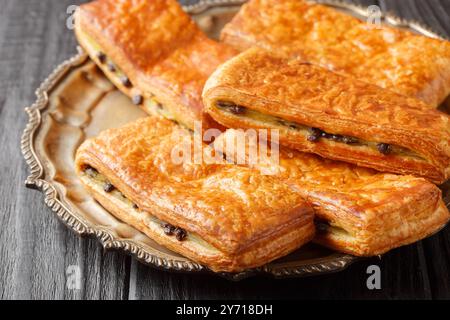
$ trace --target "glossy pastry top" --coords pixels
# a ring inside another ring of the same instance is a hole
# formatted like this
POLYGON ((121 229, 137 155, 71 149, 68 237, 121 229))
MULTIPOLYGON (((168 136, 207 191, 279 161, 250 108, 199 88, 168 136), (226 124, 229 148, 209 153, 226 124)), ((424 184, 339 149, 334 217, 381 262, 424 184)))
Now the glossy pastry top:
MULTIPOLYGON (((278 150, 279 154, 278 162, 273 161, 269 147, 269 157, 255 163, 250 163, 242 158, 242 153, 236 152, 236 148, 227 148, 226 145, 236 145, 236 139, 242 138, 242 134, 247 136, 246 142, 249 146, 256 145, 257 140, 249 139, 248 133, 233 129, 229 129, 216 139, 215 146, 220 145, 225 150, 229 150, 228 159, 242 163, 249 163, 250 166, 259 170, 272 168, 271 172, 276 172, 274 176, 297 186, 300 193, 313 204, 326 207, 326 204, 335 207, 336 212, 346 212, 351 222, 360 221, 352 227, 361 228, 361 223, 365 225, 382 223, 386 224, 390 222, 381 220, 381 214, 390 214, 395 208, 399 208, 408 203, 420 203, 435 208, 440 198, 440 191, 438 187, 424 179, 406 175, 398 175, 386 173, 382 173, 372 169, 359 167, 348 163, 326 159, 313 154, 301 152, 280 146, 278 150)), ((320 215, 323 209, 315 213, 320 215)))
MULTIPOLYGON (((217 107, 218 101, 228 101, 261 113, 277 117, 331 133, 360 138, 365 140, 396 145, 416 152, 430 163, 439 168, 447 178, 450 174, 450 124, 448 115, 438 111, 423 108, 423 102, 388 91, 376 86, 331 72, 325 69, 299 60, 276 57, 261 49, 253 48, 230 60, 218 68, 206 83, 203 94, 207 112, 211 114, 215 120, 227 125, 217 107)), ((339 152, 334 148, 328 152, 339 152)))
POLYGON ((300 152, 283 147, 276 148, 279 153, 278 161, 274 161, 271 153, 274 149, 269 149, 269 157, 252 163, 248 159, 249 153, 244 154, 234 147, 241 138, 246 136, 247 152, 258 145, 258 140, 247 131, 229 129, 215 140, 215 146, 228 151, 227 156, 229 160, 247 164, 251 167, 276 173, 274 177, 279 178, 289 184, 297 186, 298 190, 315 209, 316 222, 326 226, 325 231, 319 227, 317 238, 319 242, 337 250, 363 256, 380 254, 400 245, 416 241, 439 230, 450 219, 450 215, 442 201, 439 188, 426 180, 421 178, 389 174, 359 167, 343 162, 328 160, 312 154, 300 152))
POLYGON ((218 65, 234 55, 235 51, 227 46, 208 39, 192 20, 182 9, 176 0, 97 0, 80 6, 75 16, 81 32, 86 34, 101 47, 105 54, 115 62, 128 77, 133 85, 145 93, 156 96, 161 103, 171 105, 175 104, 182 108, 189 108, 183 114, 189 127, 193 127, 192 122, 196 120, 201 120, 202 112, 201 91, 207 78, 218 65))
POLYGON ((186 144, 191 142, 192 134, 167 120, 148 117, 120 128, 105 131, 96 138, 85 141, 77 152, 76 164, 79 173, 88 165, 96 169, 108 178, 114 186, 141 209, 161 220, 195 233, 214 246, 224 252, 235 254, 256 246, 263 241, 312 221, 312 211, 298 193, 293 191, 290 185, 278 181, 272 177, 260 175, 258 171, 229 164, 210 164, 200 161, 201 164, 195 164, 193 158, 189 161, 181 161, 177 157, 184 148, 186 144))
POLYGON ((419 98, 432 107, 437 107, 450 93, 450 42, 443 40, 429 38, 406 31, 382 25, 378 26, 366 23, 329 7, 302 0, 252 0, 245 4, 233 19, 222 31, 223 41, 243 50, 255 45, 277 53, 283 52, 291 56, 296 56, 336 71, 347 73, 361 79, 408 96, 419 98))

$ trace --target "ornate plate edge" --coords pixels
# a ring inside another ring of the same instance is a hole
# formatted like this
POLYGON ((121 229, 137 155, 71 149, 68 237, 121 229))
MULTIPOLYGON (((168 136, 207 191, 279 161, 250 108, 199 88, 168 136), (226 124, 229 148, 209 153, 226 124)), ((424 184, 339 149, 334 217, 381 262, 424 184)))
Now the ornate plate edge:
POLYGON ((275 267, 269 264, 258 268, 249 270, 234 274, 218 273, 221 276, 234 281, 238 281, 259 274, 271 276, 278 279, 300 277, 307 277, 317 275, 321 275, 333 273, 345 270, 348 267, 354 262, 363 258, 349 255, 343 254, 334 259, 334 260, 307 266, 285 267, 275 267))
MULTIPOLYGON (((21 151, 30 171, 29 175, 25 181, 25 187, 41 190, 44 194, 44 202, 57 216, 67 226, 81 236, 93 236, 99 239, 104 249, 119 249, 135 257, 140 261, 144 263, 160 269, 188 272, 210 271, 199 263, 164 259, 149 253, 133 241, 118 238, 103 228, 93 225, 74 214, 65 204, 60 201, 56 188, 49 182, 41 178, 44 174, 44 168, 34 148, 34 137, 42 122, 42 112, 48 105, 49 93, 54 87, 71 69, 80 65, 86 61, 87 55, 78 47, 78 53, 56 67, 53 71, 41 84, 35 93, 37 98, 33 104, 25 109, 29 119, 21 138, 21 151)), ((271 275, 276 278, 312 276, 318 274, 331 273, 343 270, 360 258, 344 254, 331 261, 314 265, 279 268, 269 265, 235 274, 221 273, 217 274, 228 279, 237 281, 258 274, 271 275)), ((192 14, 198 14, 216 6, 231 6, 245 3, 245 0, 201 0, 197 3, 192 5, 184 6, 185 11, 192 14)), ((425 33, 436 38, 446 39, 445 38, 419 22, 404 20, 388 13, 381 16, 390 23, 399 27, 408 27, 421 33, 425 33)), ((367 16, 367 10, 361 6, 350 4, 335 0, 318 0, 317 2, 347 9, 356 12, 362 16, 367 16)))

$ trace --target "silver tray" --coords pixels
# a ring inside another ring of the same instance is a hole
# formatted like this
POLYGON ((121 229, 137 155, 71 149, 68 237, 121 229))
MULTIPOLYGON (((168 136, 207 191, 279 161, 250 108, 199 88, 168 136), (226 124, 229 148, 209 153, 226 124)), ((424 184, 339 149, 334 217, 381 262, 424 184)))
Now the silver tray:
MULTIPOLYGON (((74 156, 76 148, 87 138, 95 135, 106 128, 117 127, 145 115, 139 108, 135 106, 110 83, 88 58, 82 50, 78 48, 78 54, 58 66, 36 91, 37 99, 33 105, 25 109, 29 119, 21 140, 22 153, 30 169, 30 174, 25 183, 27 187, 41 190, 44 194, 44 202, 67 226, 81 236, 97 237, 105 249, 120 249, 144 263, 160 269, 184 272, 211 272, 205 267, 166 249, 131 227, 118 220, 103 208, 83 189, 74 172, 74 156)), ((219 274, 233 280, 238 280, 255 274, 267 274, 276 277, 287 277, 316 275, 343 270, 358 258, 349 255, 331 251, 313 244, 308 245, 285 257, 258 268, 235 274, 219 274)), ((212 38, 216 38, 224 24, 239 10, 242 0, 206 0, 184 8, 212 38)), ((385 22, 402 28, 406 28, 431 37, 441 36, 415 22, 406 21, 389 15, 383 15, 385 22)), ((366 8, 333 1, 319 1, 361 18, 367 17, 366 8)), ((448 187, 445 195, 449 203, 448 187)))

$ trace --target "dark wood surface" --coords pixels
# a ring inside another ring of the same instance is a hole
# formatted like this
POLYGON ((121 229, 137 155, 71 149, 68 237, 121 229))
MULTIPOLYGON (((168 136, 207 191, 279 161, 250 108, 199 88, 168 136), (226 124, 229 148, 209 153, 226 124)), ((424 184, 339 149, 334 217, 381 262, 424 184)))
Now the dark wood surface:
MULTIPOLYGON (((0 299, 199 299, 286 298, 290 299, 307 298, 359 298, 363 299, 386 298, 398 299, 403 298, 450 298, 450 228, 448 227, 438 234, 419 243, 395 250, 379 258, 370 259, 357 263, 340 273, 311 278, 279 280, 262 277, 253 278, 238 282, 232 282, 213 276, 177 274, 154 270, 119 252, 106 252, 96 240, 79 238, 58 221, 55 215, 44 205, 42 193, 25 189, 23 182, 28 173, 19 148, 20 137, 27 120, 23 108, 35 101, 34 91, 57 64, 74 54, 76 43, 71 31, 66 28, 67 10, 68 5, 84 2, 77 0, 0 0, 0 157, 1 173, 0 196, 0 299), (368 290, 366 284, 366 267, 372 264, 380 265, 382 290, 368 290), (72 265, 78 266, 82 272, 81 290, 71 290, 66 287, 66 269, 72 265)), ((385 11, 390 11, 404 18, 418 20, 444 35, 450 36, 450 0, 361 0, 352 2, 364 5, 377 4, 385 11)))

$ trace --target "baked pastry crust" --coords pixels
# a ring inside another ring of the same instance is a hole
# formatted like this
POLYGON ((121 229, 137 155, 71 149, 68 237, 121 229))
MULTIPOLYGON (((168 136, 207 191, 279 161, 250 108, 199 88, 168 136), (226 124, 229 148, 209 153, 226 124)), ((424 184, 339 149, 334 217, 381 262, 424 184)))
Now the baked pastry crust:
POLYGON ((189 128, 194 129, 194 121, 204 121, 204 127, 214 126, 209 117, 205 119, 202 110, 201 91, 207 78, 217 66, 237 53, 232 48, 209 39, 182 9, 176 0, 125 0, 121 1, 111 0, 101 0, 81 5, 75 15, 75 33, 80 44, 116 86, 130 97, 142 96, 144 101, 139 101, 145 111, 155 115, 162 115, 185 125, 189 128), (126 77, 129 81, 125 86, 120 77, 126 77), (114 69, 110 70, 111 63, 114 69), (99 52, 103 54, 100 58, 99 52))
POLYGON ((225 63, 216 70, 205 85, 203 95, 206 111, 217 121, 230 128, 274 128, 280 130, 280 143, 301 151, 312 152, 327 158, 345 161, 382 171, 422 176, 436 183, 441 183, 448 179, 450 174, 450 117, 442 112, 423 108, 424 103, 418 100, 406 97, 370 84, 347 77, 299 60, 276 57, 259 48, 252 48, 225 63), (221 107, 225 102, 243 107, 244 111, 238 114, 229 111, 221 107), (310 141, 311 130, 319 130, 327 137, 310 141), (345 143, 335 141, 343 138, 356 139, 356 143, 345 143), (294 128, 281 124, 283 121, 291 123, 294 128))
POLYGON ((167 120, 150 116, 120 128, 107 130, 96 138, 85 141, 78 150, 76 156, 76 171, 87 190, 107 209, 120 219, 141 231, 157 242, 216 271, 234 272, 258 266, 285 255, 311 240, 315 232, 312 209, 291 186, 269 176, 262 176, 258 171, 229 164, 212 164, 188 162, 177 162, 173 160, 173 150, 180 150, 192 137, 188 130, 180 127, 167 120), (173 236, 164 234, 161 222, 186 230, 188 237, 180 242, 173 236), (110 184, 108 192, 104 190, 104 183, 113 184, 115 191, 110 184), (93 167, 97 173, 94 178, 88 173, 93 167))
POLYGON ((227 160, 250 166, 255 169, 275 173, 274 177, 283 180, 288 184, 296 186, 298 191, 314 208, 317 227, 317 233, 314 241, 335 250, 359 256, 372 256, 382 254, 394 248, 420 240, 440 230, 450 220, 450 214, 441 197, 441 192, 438 187, 422 178, 381 173, 371 169, 358 167, 347 163, 324 159, 316 155, 300 152, 279 146, 279 162, 273 161, 270 147, 267 158, 260 157, 258 162, 249 162, 247 151, 258 146, 258 140, 252 137, 249 131, 229 129, 214 141, 217 149, 227 150, 227 160), (237 141, 245 141, 247 154, 236 152, 237 141))
POLYGON ((253 46, 259 46, 276 53, 284 52, 290 56, 301 57, 307 61, 324 66, 334 71, 349 74, 357 78, 423 101, 435 109, 450 93, 450 42, 426 37, 411 32, 390 27, 385 25, 377 26, 366 23, 329 7, 302 0, 251 0, 243 6, 230 23, 225 26, 222 32, 222 40, 242 51, 253 46))

